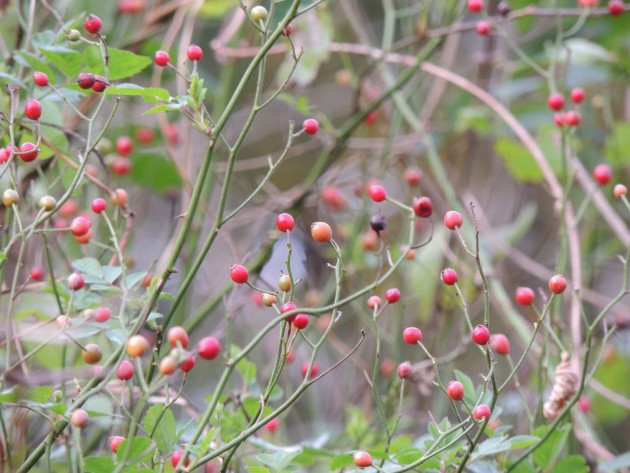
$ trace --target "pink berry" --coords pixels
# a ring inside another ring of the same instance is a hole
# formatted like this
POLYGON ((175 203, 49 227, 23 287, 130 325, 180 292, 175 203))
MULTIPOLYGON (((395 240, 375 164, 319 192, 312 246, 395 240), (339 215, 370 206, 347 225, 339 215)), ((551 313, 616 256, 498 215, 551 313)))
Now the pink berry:
POLYGON ((19 152, 24 154, 20 154, 19 157, 23 162, 31 162, 36 159, 38 155, 38 151, 36 145, 30 142, 24 142, 20 147, 19 152))
POLYGON ((444 224, 448 229, 453 230, 458 227, 461 227, 463 223, 463 217, 459 212, 455 211, 448 211, 445 215, 443 220, 444 224))
POLYGON ((385 296, 386 300, 390 303, 395 303, 399 301, 401 296, 400 291, 396 288, 391 288, 386 291, 385 296))
POLYGON ((294 218, 290 214, 286 213, 282 213, 277 216, 276 221, 276 225, 278 229, 282 232, 293 231, 295 223, 294 218))
POLYGON ((564 127, 565 123, 564 117, 564 113, 560 112, 554 114, 554 122, 556 125, 557 126, 561 128, 564 127))
POLYGON ((486 345, 490 338, 490 331, 486 326, 482 325, 478 325, 473 329, 472 334, 472 339, 476 344, 481 345, 486 345))
MULTIPOLYGON (((298 308, 297 307, 293 302, 287 302, 281 306, 280 310, 281 314, 287 313, 288 312, 293 311, 298 308)), ((293 322, 296 317, 297 313, 286 317, 287 322, 293 322)))
POLYGON ((283 29, 281 34, 286 37, 292 36, 291 35, 293 31, 293 26, 290 24, 289 24, 283 29))
POLYGON ((578 126, 581 122, 581 115, 577 112, 572 110, 565 112, 563 118, 566 125, 571 127, 578 126))
POLYGON ((85 283, 85 281, 83 275, 79 272, 73 272, 68 278, 68 286, 70 290, 75 291, 79 290, 84 287, 85 283))
MULTIPOLYGON (((171 461, 173 468, 176 468, 180 461, 184 455, 184 452, 181 450, 177 450, 173 452, 172 456, 171 461)), ((189 466, 190 462, 190 458, 187 458, 183 465, 184 466, 189 466)))
POLYGON ((557 111, 561 110, 564 106, 564 99, 562 95, 558 93, 553 93, 555 94, 551 94, 548 98, 548 104, 549 108, 555 111, 557 111))
POLYGON ((241 265, 233 265, 230 269, 230 275, 232 280, 237 284, 245 284, 248 280, 249 274, 248 269, 241 265))
POLYGON ((113 173, 119 176, 123 176, 128 174, 131 170, 132 166, 131 160, 129 158, 122 156, 116 156, 111 163, 111 168, 113 173))
POLYGON ((468 10, 473 13, 477 13, 481 11, 482 10, 484 5, 482 0, 468 0, 467 5, 468 10))
POLYGON ((49 85, 49 80, 48 75, 42 72, 35 72, 33 75, 34 82, 37 86, 41 87, 45 87, 49 85))
POLYGON ((422 340, 422 333, 420 329, 416 327, 406 327, 403 332, 403 340, 408 344, 414 345, 422 340))
MULTIPOLYGON (((302 364, 301 369, 301 373, 303 377, 306 377, 310 363, 309 361, 306 361, 302 364)), ((310 377, 312 378, 316 377, 319 372, 319 367, 318 363, 314 363, 311 370, 310 377)))
POLYGON ((200 357, 207 360, 211 360, 217 357, 221 350, 221 346, 219 341, 213 337, 210 336, 202 338, 198 343, 197 346, 197 352, 200 357))
POLYGON ((607 6, 609 13, 613 16, 619 16, 623 13, 625 8, 624 3, 623 1, 619 0, 610 0, 607 6))
POLYGON ((382 302, 381 298, 375 295, 369 298, 367 302, 368 307, 373 310, 377 307, 382 307, 382 302))
POLYGON ((353 460, 356 467, 362 468, 366 468, 372 466, 372 459, 371 455, 367 452, 363 451, 360 451, 353 454, 353 460))
POLYGON ((590 411, 592 403, 589 397, 585 395, 581 395, 578 401, 578 407, 580 411, 584 413, 588 413, 590 411))
POLYGON ((119 154, 123 156, 129 155, 133 150, 133 143, 130 137, 122 135, 118 138, 116 142, 116 149, 119 154))
POLYGON ((621 197, 626 195, 628 191, 626 186, 622 184, 616 184, 614 187, 613 191, 613 195, 618 199, 622 198, 621 197))
POLYGON ((306 134, 310 135, 314 135, 318 132, 319 128, 319 124, 317 120, 311 118, 307 119, 303 122, 303 129, 306 134))
POLYGON ((100 18, 95 15, 91 14, 86 17, 84 24, 86 31, 92 34, 98 34, 102 26, 102 22, 100 18))
POLYGON ((432 215, 433 207, 431 199, 427 197, 423 197, 416 199, 413 203, 413 209, 415 214, 419 217, 423 218, 427 218, 432 215))
POLYGON ((134 373, 134 369, 132 364, 128 360, 123 360, 120 364, 117 370, 116 375, 119 379, 125 381, 129 380, 133 377, 134 373))
POLYGON ((510 353, 510 344, 508 339, 505 335, 500 333, 495 333, 490 338, 490 346, 493 351, 498 354, 502 355, 506 355, 510 353))
POLYGON ((107 322, 111 317, 111 312, 109 308, 105 307, 101 307, 101 308, 96 309, 95 313, 94 318, 95 321, 101 323, 107 322))
POLYGON ((459 381, 453 380, 448 383, 447 388, 447 394, 451 400, 460 401, 464 398, 465 393, 463 384, 459 381))
POLYGON ((293 320, 292 322, 294 326, 298 329, 303 329, 307 327, 309 322, 308 315, 304 314, 297 314, 293 320))
POLYGON ((35 99, 31 98, 26 101, 24 111, 26 117, 34 121, 38 120, 41 116, 42 112, 42 108, 40 102, 35 99))
POLYGON ((487 36, 490 34, 491 30, 491 24, 486 21, 480 21, 476 23, 475 29, 478 35, 483 36, 487 36))
POLYGON ((193 45, 188 46, 187 52, 187 56, 189 60, 193 61, 197 61, 201 60, 203 56, 203 52, 202 48, 197 45, 193 45))
POLYGON ((407 379, 411 378, 412 372, 412 366, 410 362, 406 361, 399 364, 397 369, 397 373, 400 379, 407 379))
POLYGON ((583 89, 578 87, 571 89, 571 91, 570 96, 572 101, 577 104, 581 103, 584 99, 585 97, 585 93, 583 89))
POLYGON ((157 66, 164 67, 170 62, 170 55, 166 52, 161 50, 156 52, 154 57, 154 61, 157 66))
POLYGON ((523 306, 528 306, 532 304, 535 298, 535 293, 531 288, 527 287, 517 287, 515 296, 517 303, 523 306))
POLYGON ((491 410, 490 410, 489 406, 488 406, 484 404, 479 404, 481 405, 476 406, 473 411, 473 416, 476 420, 480 421, 485 419, 489 419, 491 414, 491 410))
POLYGON ((441 280, 447 285, 454 285, 458 280, 458 276, 456 271, 450 268, 445 268, 441 273, 441 280))
POLYGON ((42 268, 36 266, 32 268, 31 267, 30 276, 33 281, 40 281, 43 277, 43 272, 42 268))
POLYGON ((385 200, 386 198, 386 192, 385 188, 381 185, 377 184, 373 184, 369 186, 369 194, 372 200, 376 202, 381 202, 385 200))
POLYGON ((180 368, 183 372, 187 372, 191 371, 194 367, 196 363, 195 357, 191 354, 189 353, 186 359, 181 363, 180 368))
POLYGON ((102 198, 97 198, 92 201, 91 207, 94 213, 100 214, 102 212, 106 209, 107 205, 106 200, 102 198))
POLYGON ((605 164, 598 164, 593 170, 593 176, 596 182, 600 185, 605 185, 609 183, 612 178, 612 169, 609 165, 605 164))
POLYGON ((561 294, 565 291, 567 284, 566 279, 562 275, 558 274, 550 278, 550 279, 548 284, 549 288, 553 293, 557 294, 561 294))
POLYGON ((172 348, 178 347, 178 343, 184 349, 188 347, 189 343, 189 339, 188 335, 186 331, 183 327, 179 326, 174 326, 169 329, 167 334, 167 338, 172 348))
POLYGON ((86 235, 89 231, 91 227, 90 221, 86 218, 79 216, 72 220, 70 227, 71 231, 74 236, 81 236, 86 235))
POLYGON ((120 444, 125 440, 125 437, 119 436, 111 436, 109 440, 109 446, 112 452, 116 453, 120 444))
POLYGON ((404 177, 409 186, 416 186, 420 184, 423 176, 422 172, 419 168, 415 167, 408 167, 404 172, 404 177))
POLYGON ((265 423, 265 428, 268 432, 272 433, 276 431, 279 427, 279 419, 277 418, 272 418, 266 425, 265 423))

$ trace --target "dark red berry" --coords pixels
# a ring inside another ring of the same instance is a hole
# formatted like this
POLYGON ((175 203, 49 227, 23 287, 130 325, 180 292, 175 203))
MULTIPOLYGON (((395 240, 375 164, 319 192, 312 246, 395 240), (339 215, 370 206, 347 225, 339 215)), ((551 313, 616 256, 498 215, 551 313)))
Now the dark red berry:
POLYGON ((92 34, 98 34, 102 26, 102 21, 97 15, 89 14, 85 20, 84 25, 86 31, 92 34))
POLYGON ((429 218, 432 214, 433 208, 432 201, 427 197, 423 197, 416 199, 413 203, 413 209, 415 214, 419 217, 424 218, 429 218))
POLYGON ((386 219, 381 213, 373 215, 370 219, 370 225, 373 231, 380 235, 380 232, 384 231, 387 227, 387 223, 386 219))
POLYGON ((96 78, 94 74, 88 73, 80 73, 77 77, 77 83, 81 89, 91 89, 95 82, 96 82, 96 78))
POLYGON ((99 93, 104 91, 109 85, 107 81, 104 77, 99 75, 95 75, 95 81, 91 88, 94 92, 98 92, 99 93))

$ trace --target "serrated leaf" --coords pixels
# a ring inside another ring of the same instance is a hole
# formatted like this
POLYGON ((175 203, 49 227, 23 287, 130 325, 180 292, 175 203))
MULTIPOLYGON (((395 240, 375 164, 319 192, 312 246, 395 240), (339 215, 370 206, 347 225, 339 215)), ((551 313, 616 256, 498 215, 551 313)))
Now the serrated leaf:
POLYGON ((119 462, 124 460, 126 458, 126 463, 137 463, 139 460, 152 453, 155 447, 153 442, 150 438, 137 436, 130 439, 124 440, 119 446, 117 452, 117 457, 119 462), (126 452, 129 448, 128 455, 126 452))
POLYGON ((107 88, 104 92, 107 95, 137 96, 148 102, 153 103, 155 102, 168 101, 170 97, 169 93, 166 89, 154 87, 145 88, 135 84, 127 83, 116 85, 107 88))
POLYGON ((424 452, 417 448, 407 448, 403 450, 396 456, 396 460, 403 465, 407 465, 416 461, 422 456, 424 452))
POLYGON ((503 436, 490 438, 482 442, 478 447, 473 453, 470 457, 474 460, 481 457, 486 456, 494 455, 508 450, 512 447, 508 440, 508 436, 507 435, 503 436))
POLYGON ((77 51, 59 46, 48 46, 40 48, 40 51, 58 70, 68 77, 73 78, 80 72, 83 65, 83 58, 77 51))
POLYGON ((280 471, 284 471, 288 468, 292 461, 301 451, 301 450, 297 451, 293 451, 289 452, 285 451, 277 451, 271 454, 263 453, 256 456, 257 460, 275 470, 280 471))
MULTIPOLYGON (((538 466, 544 470, 549 467, 552 462, 560 455, 566 441, 569 432, 571 428, 571 424, 555 429, 545 441, 532 454, 533 459, 538 466)), ((542 437, 546 432, 549 426, 541 425, 534 430, 534 435, 542 437)))
POLYGON ((174 416, 170 408, 166 408, 164 405, 158 404, 151 407, 147 412, 145 416, 144 423, 145 431, 152 435, 156 442, 159 450, 165 452, 170 451, 177 440, 176 426, 174 416))
POLYGON ((456 379, 461 382, 464 388, 464 400, 469 404, 473 404, 477 402, 476 396, 476 392, 474 384, 471 378, 466 374, 459 370, 455 369, 454 371, 456 379))
MULTIPOLYGON (((588 473, 592 470, 590 468, 586 463, 585 458, 579 455, 570 455, 560 459, 554 466, 550 473, 588 473)), ((597 471, 602 471, 599 467, 597 471)))
POLYGON ((115 467, 113 459, 111 457, 107 456, 98 457, 94 456, 84 457, 84 467, 86 472, 91 473, 110 473, 114 471, 115 467))
POLYGON ((510 447, 513 450, 525 448, 536 443, 536 442, 540 440, 539 437, 527 435, 518 435, 520 436, 515 436, 509 439, 510 447))
POLYGON ((330 466, 329 465, 330 470, 335 470, 347 467, 354 464, 352 455, 348 453, 344 453, 346 454, 341 454, 334 457, 331 461, 330 466))
POLYGON ((134 163, 130 175, 133 182, 158 192, 164 192, 170 189, 181 187, 182 181, 177 168, 172 161, 160 155, 142 155, 134 159, 134 163))
POLYGON ((99 261, 94 258, 90 257, 79 259, 72 262, 72 266, 86 276, 92 276, 102 280, 104 275, 102 267, 99 261))
MULTIPOLYGON (((109 61, 108 65, 109 69, 109 80, 115 80, 126 79, 139 73, 151 64, 152 60, 148 57, 136 54, 130 51, 109 47, 108 49, 109 61)), ((92 73, 103 75, 105 72, 100 50, 99 48, 87 48, 84 53, 85 59, 92 73)))

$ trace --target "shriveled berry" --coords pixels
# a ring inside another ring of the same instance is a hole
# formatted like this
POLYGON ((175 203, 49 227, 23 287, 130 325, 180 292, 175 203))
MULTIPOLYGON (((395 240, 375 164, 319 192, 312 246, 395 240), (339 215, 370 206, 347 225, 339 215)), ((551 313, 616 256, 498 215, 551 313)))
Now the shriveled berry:
POLYGON ((387 227, 387 223, 386 219, 381 213, 373 215, 370 219, 370 225, 373 231, 380 235, 380 232, 384 231, 387 227))
POLYGON ((413 203, 413 209, 415 214, 419 217, 423 218, 427 218, 431 216, 433 209, 433 205, 431 199, 427 197, 423 197, 416 199, 413 203))

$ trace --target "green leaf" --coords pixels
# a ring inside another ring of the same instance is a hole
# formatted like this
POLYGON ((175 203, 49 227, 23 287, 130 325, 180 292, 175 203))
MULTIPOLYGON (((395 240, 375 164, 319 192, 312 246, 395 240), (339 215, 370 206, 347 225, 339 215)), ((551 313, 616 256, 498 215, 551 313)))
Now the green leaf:
POLYGON ((346 454, 341 454, 334 457, 331 462, 329 468, 331 470, 335 470, 348 467, 354 464, 353 458, 351 454, 345 453, 346 454))
POLYGON ((476 462, 472 462, 465 466, 467 470, 473 473, 500 473, 500 471, 497 467, 493 462, 483 461, 476 462))
POLYGON ((85 275, 89 275, 102 280, 104 275, 102 267, 99 261, 94 258, 90 257, 86 257, 72 262, 72 266, 77 270, 81 272, 85 275))
POLYGON ((172 161, 161 155, 142 155, 134 159, 133 166, 130 175, 133 182, 158 192, 164 192, 170 189, 179 188, 182 182, 178 170, 172 161))
POLYGON ((482 442, 474 452, 471 456, 472 460, 485 456, 493 455, 509 450, 511 446, 508 440, 508 435, 503 435, 505 436, 493 437, 488 439, 482 442))
POLYGON ((630 452, 627 452, 618 456, 611 460, 604 462, 598 464, 598 471, 605 473, 612 472, 610 473, 616 472, 624 468, 630 467, 630 452))
POLYGON ((510 443, 510 449, 514 450, 519 449, 525 448, 536 443, 536 442, 540 440, 539 437, 527 435, 522 435, 518 436, 514 436, 507 441, 510 443))
POLYGON ((242 358, 236 365, 236 369, 242 377, 244 381, 248 384, 253 380, 255 380, 257 370, 256 365, 245 358, 242 358))
POLYGON ((295 457, 301 453, 301 449, 297 451, 277 451, 271 454, 262 453, 256 456, 257 460, 275 470, 280 471, 285 471, 290 465, 292 461, 295 457))
POLYGON ((31 401, 38 403, 44 403, 50 401, 52 396, 53 391, 52 387, 48 386, 36 386, 38 387, 33 387, 28 390, 26 394, 25 398, 31 401))
MULTIPOLYGON (((584 457, 577 455, 570 455, 560 459, 557 463, 556 463, 550 473, 588 473, 591 471, 589 466, 586 463, 584 457)), ((597 471, 602 471, 600 467, 597 471)))
POLYGON ((114 471, 115 467, 114 462, 112 458, 108 456, 104 457, 89 456, 84 458, 84 464, 85 470, 89 473, 110 473, 114 471))
POLYGON ((400 463, 404 465, 412 463, 418 460, 422 456, 424 452, 417 448, 406 448, 396 456, 396 460, 400 463))
POLYGON ((494 148, 496 153, 501 159, 509 172, 516 181, 528 183, 539 183, 543 181, 544 177, 536 162, 527 148, 518 141, 514 139, 506 137, 500 137, 495 141, 494 148))
POLYGON ((102 266, 103 279, 111 284, 117 279, 119 278, 122 273, 121 267, 117 266, 102 266))
MULTIPOLYGON (((554 460, 558 457, 562 450, 566 441, 568 434, 571 429, 571 425, 569 424, 555 429, 545 441, 531 454, 536 464, 543 470, 549 467, 554 460)), ((542 438, 548 430, 548 426, 544 425, 541 425, 534 430, 533 434, 542 438)))
MULTIPOLYGON (((133 76, 140 72, 150 65, 152 61, 149 57, 138 55, 130 51, 108 47, 109 63, 109 80, 118 80, 128 78, 133 76)), ((101 55, 100 48, 87 48, 84 53, 86 61, 92 73, 104 75, 105 72, 101 55)))
POLYGON ((197 14, 205 17, 218 19, 222 18, 224 14, 234 6, 233 0, 213 0, 209 1, 204 1, 197 14))
POLYGON ((83 58, 78 52, 61 46, 49 46, 40 48, 40 52, 59 70, 68 77, 74 78, 81 70, 83 63, 83 58))
POLYGON ((15 55, 16 62, 29 67, 35 71, 44 72, 48 77, 50 82, 54 84, 56 81, 55 75, 52 69, 43 61, 33 54, 29 52, 23 51, 18 51, 15 55))
POLYGON ((131 288, 130 289, 134 287, 142 281, 144 280, 148 273, 145 271, 141 272, 136 272, 128 274, 127 274, 125 282, 126 282, 127 288, 131 288))
POLYGON ((158 449, 162 451, 170 451, 177 440, 176 424, 173 413, 170 408, 165 409, 164 405, 159 404, 151 407, 145 416, 144 423, 145 431, 151 433, 155 430, 153 437, 157 443, 158 449))
POLYGON ((605 144, 605 153, 607 161, 612 165, 618 167, 627 164, 630 160, 630 123, 617 121, 614 125, 612 132, 607 136, 605 144))
POLYGON ((270 469, 266 467, 250 465, 246 467, 246 471, 248 471, 252 473, 270 473, 270 469))
POLYGON ((118 85, 109 87, 103 92, 107 95, 136 96, 141 97, 146 102, 153 103, 157 102, 168 101, 170 97, 169 93, 166 89, 154 87, 144 88, 139 85, 128 83, 118 85))
POLYGON ((470 405, 474 405, 477 401, 476 396, 476 390, 473 381, 468 375, 456 369, 454 371, 456 379, 461 382, 464 387, 464 401, 470 405))
POLYGON ((7 389, 0 392, 0 403, 14 402, 17 398, 16 391, 15 393, 16 387, 17 386, 13 386, 13 387, 7 389))
POLYGON ((164 112, 179 110, 184 106, 184 104, 178 103, 175 103, 171 104, 163 104, 155 106, 143 113, 143 115, 148 115, 157 113, 164 112))
POLYGON ((149 454, 151 454, 155 447, 152 440, 146 437, 132 437, 134 438, 125 440, 118 446, 117 455, 118 461, 122 461, 127 458, 126 463, 138 463, 143 458, 149 454), (126 452, 129 447, 129 452, 126 456, 126 452))
POLYGON ((0 79, 2 79, 7 82, 11 83, 21 88, 27 88, 26 84, 17 78, 10 74, 2 72, 0 72, 0 79))

